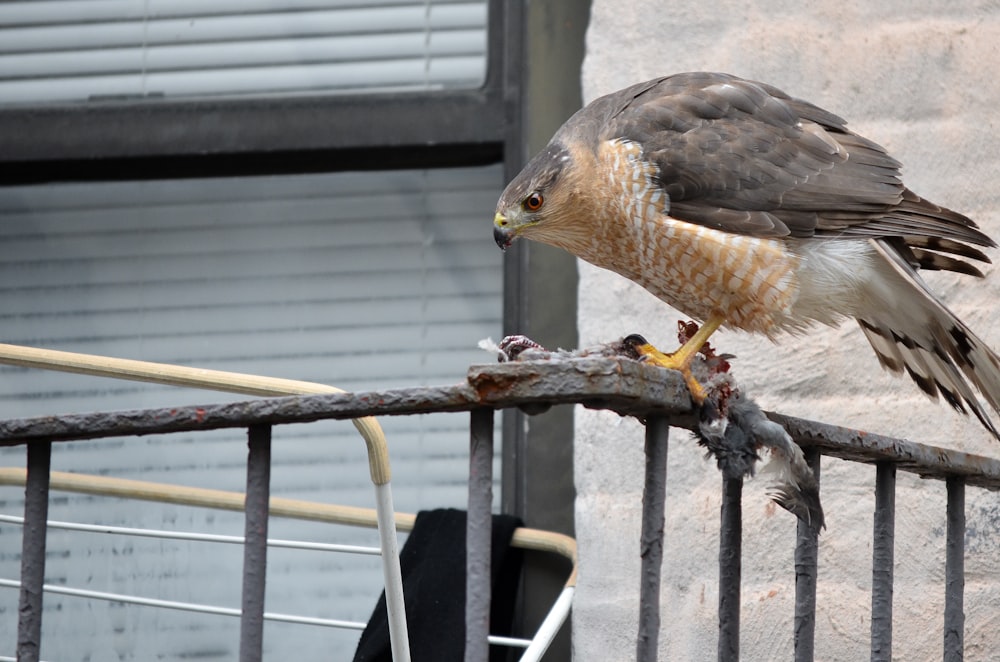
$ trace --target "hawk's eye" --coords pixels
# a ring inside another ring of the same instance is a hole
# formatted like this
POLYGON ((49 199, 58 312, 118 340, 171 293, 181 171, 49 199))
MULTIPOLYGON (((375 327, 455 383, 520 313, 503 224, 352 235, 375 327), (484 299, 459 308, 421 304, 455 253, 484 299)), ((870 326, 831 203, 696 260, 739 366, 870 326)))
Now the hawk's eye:
POLYGON ((530 212, 536 212, 544 205, 544 197, 538 192, 534 192, 526 198, 523 202, 524 209, 530 212))

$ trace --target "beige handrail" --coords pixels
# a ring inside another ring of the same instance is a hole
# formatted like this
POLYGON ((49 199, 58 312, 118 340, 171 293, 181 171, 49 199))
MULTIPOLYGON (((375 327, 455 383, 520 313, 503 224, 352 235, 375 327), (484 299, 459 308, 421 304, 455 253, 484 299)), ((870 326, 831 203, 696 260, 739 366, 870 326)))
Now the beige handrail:
MULTIPOLYGON (((343 390, 324 384, 181 366, 4 344, 0 344, 0 362, 5 364, 176 386, 197 388, 259 396, 277 396, 334 393, 343 393, 343 390)), ((352 421, 363 437, 367 446, 371 479, 377 486, 390 482, 391 472, 385 435, 374 417, 362 417, 352 421)))
MULTIPOLYGON (((236 511, 244 511, 244 493, 117 478, 54 471, 50 472, 50 489, 104 496, 126 498, 236 511)), ((367 508, 319 503, 303 500, 271 497, 269 515, 305 520, 359 526, 375 527, 377 523, 376 510, 367 508)), ((511 543, 520 548, 558 554, 572 562, 572 571, 565 586, 576 586, 576 542, 571 536, 529 528, 517 528, 511 543)), ((26 470, 22 468, 0 468, 0 485, 24 485, 26 470)), ((416 518, 414 514, 394 513, 397 530, 412 531, 416 518)))

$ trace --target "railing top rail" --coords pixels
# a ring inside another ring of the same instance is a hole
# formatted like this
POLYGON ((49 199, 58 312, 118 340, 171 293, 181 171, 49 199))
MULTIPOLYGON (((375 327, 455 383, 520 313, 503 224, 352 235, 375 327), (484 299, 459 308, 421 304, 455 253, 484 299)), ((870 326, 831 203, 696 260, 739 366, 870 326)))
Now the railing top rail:
MULTIPOLYGON (((284 396, 298 394, 344 392, 330 385, 256 375, 213 370, 176 365, 69 352, 0 343, 0 363, 10 365, 136 381, 260 396, 284 396)), ((364 439, 369 451, 369 467, 372 480, 376 485, 389 482, 391 473, 384 434, 378 422, 372 417, 359 417, 352 421, 364 439)))
MULTIPOLYGON (((466 411, 482 407, 504 408, 520 407, 533 412, 554 404, 575 403, 641 417, 659 413, 671 416, 671 424, 691 429, 696 423, 684 382, 678 373, 629 360, 594 356, 471 366, 466 382, 450 386, 420 387, 375 391, 268 398, 235 403, 61 415, 0 421, 0 445, 73 440, 242 427, 257 424, 286 424, 328 419, 352 419, 361 417, 466 411)), ((901 469, 932 478, 964 477, 969 485, 1000 490, 1000 459, 967 453, 776 414, 771 417, 785 427, 794 440, 805 447, 817 447, 823 454, 864 463, 893 462, 901 469)))

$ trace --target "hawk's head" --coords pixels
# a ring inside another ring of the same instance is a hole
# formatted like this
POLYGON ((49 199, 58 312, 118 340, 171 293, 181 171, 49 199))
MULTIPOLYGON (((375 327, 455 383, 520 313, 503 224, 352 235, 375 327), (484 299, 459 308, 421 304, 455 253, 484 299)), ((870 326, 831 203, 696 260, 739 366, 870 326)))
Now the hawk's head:
POLYGON ((500 249, 506 249, 514 240, 523 235, 545 241, 546 230, 552 229, 553 221, 558 222, 572 206, 566 204, 571 193, 564 176, 573 163, 568 150, 559 143, 553 142, 531 160, 506 188, 499 199, 494 220, 494 238, 500 249))

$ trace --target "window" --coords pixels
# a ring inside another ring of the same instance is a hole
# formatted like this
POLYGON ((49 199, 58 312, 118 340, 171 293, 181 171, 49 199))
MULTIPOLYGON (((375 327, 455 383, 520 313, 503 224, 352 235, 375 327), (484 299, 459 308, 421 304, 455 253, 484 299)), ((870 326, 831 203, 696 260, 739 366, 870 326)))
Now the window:
MULTIPOLYGON (((475 342, 502 333, 503 256, 491 241, 489 222, 504 179, 504 145, 509 133, 502 91, 504 6, 499 2, 464 2, 145 0, 113 2, 25 2, 0 4, 0 272, 0 324, 5 342, 317 381, 354 389, 459 381, 471 362, 490 360, 475 342)), ((54 532, 49 538, 48 582, 229 606, 238 604, 240 552, 212 554, 186 543, 120 541, 54 532)), ((231 660, 237 622, 52 596, 46 599, 44 656, 52 660, 116 654, 120 659, 148 659, 152 653, 231 660)), ((244 489, 245 442, 223 433, 56 446, 53 468, 237 490, 244 489)), ((273 453, 272 494, 370 506, 373 502, 362 443, 351 425, 332 423, 279 430, 273 453)), ((384 420, 392 454, 397 509, 465 505, 468 422, 461 416, 384 420)), ((366 620, 382 586, 378 563, 278 551, 269 560, 268 610, 366 620), (334 571, 354 577, 345 595, 334 595, 319 578, 334 571)), ((239 397, 3 367, 0 371, 0 417, 225 400, 239 397)), ((50 518, 239 534, 241 518, 184 508, 114 503, 74 494, 52 501, 50 518)), ((351 652, 359 634, 269 624, 266 646, 307 659, 351 652)), ((5 524, 0 534, 0 575, 16 577, 20 536, 5 524)), ((274 521, 272 536, 327 540, 334 537, 322 526, 274 521)), ((15 619, 0 618, 0 653, 14 649, 15 619)), ((24 494, 9 488, 0 495, 5 512, 19 512, 24 494)), ((16 614, 17 591, 0 590, 0 613, 16 614)), ((23 462, 23 448, 0 450, 13 465, 23 462)))
POLYGON ((487 9, 486 0, 457 1, 453 0, 123 0, 116 1, 70 0, 58 1, 7 2, 0 9, 0 101, 3 105, 157 97, 174 99, 236 95, 263 95, 386 90, 430 90, 479 87, 485 81, 487 9))

